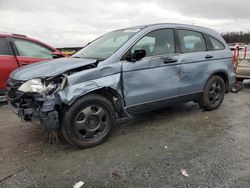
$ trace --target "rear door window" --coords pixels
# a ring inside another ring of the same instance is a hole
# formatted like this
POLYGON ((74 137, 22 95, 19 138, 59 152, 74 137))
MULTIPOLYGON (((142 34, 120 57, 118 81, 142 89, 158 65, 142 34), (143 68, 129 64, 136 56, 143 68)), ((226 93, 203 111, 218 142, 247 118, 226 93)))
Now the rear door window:
POLYGON ((205 40, 202 35, 201 33, 195 31, 185 30, 177 30, 180 42, 181 47, 181 51, 182 53, 186 53, 199 52, 206 51, 206 45, 205 40))
POLYGON ((0 37, 0 56, 3 55, 12 55, 10 50, 9 47, 7 39, 3 37, 0 37))
POLYGON ((52 50, 46 47, 36 43, 30 41, 19 39, 13 39, 15 45, 19 54, 19 56, 31 57, 38 58, 53 58, 52 51, 52 50))

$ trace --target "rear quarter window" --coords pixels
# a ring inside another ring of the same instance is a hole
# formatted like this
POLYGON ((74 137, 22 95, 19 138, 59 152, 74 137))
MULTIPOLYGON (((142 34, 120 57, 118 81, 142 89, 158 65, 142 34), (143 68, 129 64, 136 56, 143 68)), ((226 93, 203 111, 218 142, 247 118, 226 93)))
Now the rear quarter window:
POLYGON ((207 35, 206 38, 207 38, 208 48, 210 51, 220 50, 224 50, 225 48, 225 47, 221 42, 216 39, 212 37, 207 35))
POLYGON ((0 37, 0 55, 11 55, 11 53, 9 47, 8 42, 6 38, 0 37))

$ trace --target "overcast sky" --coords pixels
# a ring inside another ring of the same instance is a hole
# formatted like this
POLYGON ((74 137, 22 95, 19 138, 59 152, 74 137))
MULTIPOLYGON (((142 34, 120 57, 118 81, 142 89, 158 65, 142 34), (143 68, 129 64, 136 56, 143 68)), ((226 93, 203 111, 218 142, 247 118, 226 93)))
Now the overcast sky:
POLYGON ((81 46, 101 35, 109 31, 130 26, 154 23, 161 23, 166 22, 192 24, 208 27, 216 30, 220 32, 237 31, 250 31, 250 0, 244 0, 237 1, 229 0, 39 0, 0 0, 0 32, 21 33, 48 43, 56 47, 77 46, 81 46))

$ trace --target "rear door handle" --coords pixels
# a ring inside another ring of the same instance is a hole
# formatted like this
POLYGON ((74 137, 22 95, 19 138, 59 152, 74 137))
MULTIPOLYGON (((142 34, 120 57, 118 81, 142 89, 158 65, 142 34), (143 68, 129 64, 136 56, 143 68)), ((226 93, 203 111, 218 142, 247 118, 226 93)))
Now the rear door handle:
POLYGON ((164 57, 163 61, 165 64, 169 63, 173 63, 179 61, 177 59, 169 57, 165 58, 164 57))
POLYGON ((29 65, 29 62, 23 62, 20 64, 25 65, 29 65))
POLYGON ((214 57, 211 55, 206 55, 205 57, 206 59, 210 59, 214 57))

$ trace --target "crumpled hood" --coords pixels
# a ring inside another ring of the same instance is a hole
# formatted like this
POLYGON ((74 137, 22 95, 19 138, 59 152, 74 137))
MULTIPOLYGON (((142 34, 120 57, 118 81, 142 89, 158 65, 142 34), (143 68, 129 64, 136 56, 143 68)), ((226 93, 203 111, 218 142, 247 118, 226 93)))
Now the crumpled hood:
POLYGON ((57 59, 36 63, 19 68, 14 71, 10 74, 10 78, 14 79, 15 80, 25 81, 34 78, 39 78, 56 76, 67 71, 81 67, 86 65, 95 63, 97 61, 93 59, 73 58, 60 58, 58 59, 57 59))

